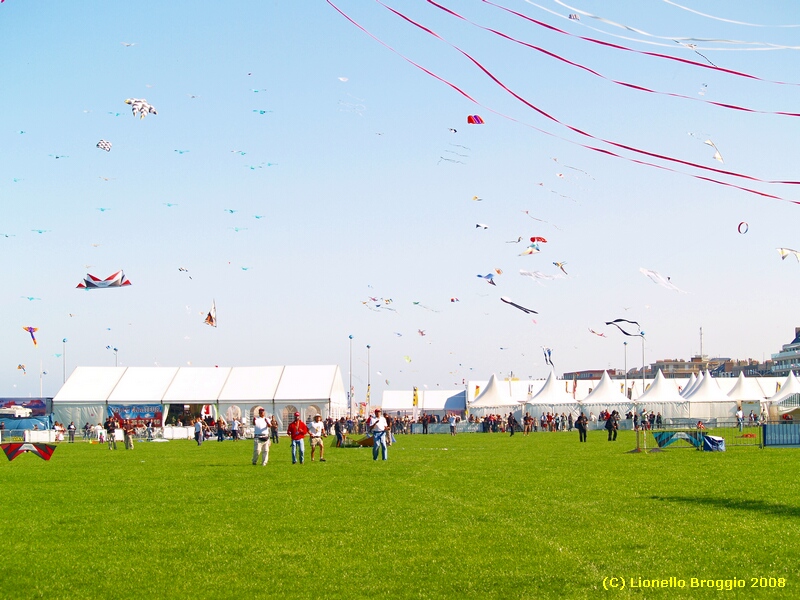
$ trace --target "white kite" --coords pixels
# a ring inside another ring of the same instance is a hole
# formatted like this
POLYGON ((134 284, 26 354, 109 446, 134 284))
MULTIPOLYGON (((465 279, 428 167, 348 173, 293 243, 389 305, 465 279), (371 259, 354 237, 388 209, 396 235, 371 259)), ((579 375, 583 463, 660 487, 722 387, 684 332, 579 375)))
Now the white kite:
POLYGON ((796 258, 799 263, 800 261, 800 251, 795 250, 787 248, 777 248, 782 260, 785 260, 788 256, 792 255, 796 258))
POLYGON ((672 283, 669 277, 664 277, 658 272, 642 268, 640 268, 640 272, 642 273, 650 279, 655 283, 664 287, 667 289, 681 293, 688 293, 676 286, 672 283))
POLYGON ((140 114, 140 119, 144 119, 147 114, 158 114, 155 108, 144 99, 130 98, 123 101, 127 104, 131 106, 133 115, 140 114))

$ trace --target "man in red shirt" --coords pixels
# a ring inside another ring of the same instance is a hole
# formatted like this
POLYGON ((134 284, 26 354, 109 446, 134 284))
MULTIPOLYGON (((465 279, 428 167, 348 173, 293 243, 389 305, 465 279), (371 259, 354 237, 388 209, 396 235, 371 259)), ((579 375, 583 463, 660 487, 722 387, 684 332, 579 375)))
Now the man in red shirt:
POLYGON ((294 422, 289 424, 287 432, 291 439, 291 446, 292 464, 296 464, 297 460, 297 455, 299 452, 299 460, 300 464, 304 464, 304 438, 309 432, 308 428, 304 422, 300 419, 300 412, 294 412, 294 422))

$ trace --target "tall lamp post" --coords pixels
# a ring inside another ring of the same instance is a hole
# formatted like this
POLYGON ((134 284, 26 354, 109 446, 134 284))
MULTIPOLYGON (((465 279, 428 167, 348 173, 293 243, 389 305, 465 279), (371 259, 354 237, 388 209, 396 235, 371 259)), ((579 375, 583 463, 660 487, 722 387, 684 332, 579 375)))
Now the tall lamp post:
POLYGON ((627 341, 624 341, 624 378, 625 396, 628 397, 627 378, 627 341))
POLYGON ((348 405, 351 417, 354 415, 353 404, 353 396, 352 373, 352 341, 354 336, 349 334, 349 377, 348 400, 348 405))
POLYGON ((366 402, 368 409, 371 405, 370 395, 371 391, 371 376, 370 357, 370 353, 371 345, 368 344, 366 347, 367 351, 367 359, 368 371, 367 378, 368 383, 367 385, 366 402))

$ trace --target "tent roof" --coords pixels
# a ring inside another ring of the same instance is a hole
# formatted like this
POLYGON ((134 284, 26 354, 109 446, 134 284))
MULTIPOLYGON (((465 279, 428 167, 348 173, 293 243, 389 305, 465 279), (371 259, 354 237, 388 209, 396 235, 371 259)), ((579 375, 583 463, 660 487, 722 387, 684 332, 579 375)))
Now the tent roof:
POLYGON ((426 390, 421 393, 420 406, 422 411, 464 411, 466 407, 466 390, 460 390, 451 391, 443 390, 426 390))
POLYGON ((285 367, 275 394, 275 401, 291 401, 321 399, 327 399, 332 396, 336 379, 342 381, 338 365, 309 365, 303 366, 295 365, 285 367))
POLYGON ((791 370, 790 369, 789 373, 781 387, 781 389, 769 398, 769 402, 774 404, 779 403, 791 395, 800 393, 800 383, 791 370))
POLYGON ((68 402, 105 402, 126 370, 126 367, 77 367, 70 376, 53 399, 53 403, 68 402))
POLYGON ((392 411, 413 411, 413 390, 384 390, 382 394, 381 405, 382 409, 387 412, 392 411))
POLYGON ((252 401, 261 401, 266 398, 273 399, 285 367, 281 366, 255 366, 253 367, 233 367, 218 398, 219 402, 252 401))
POLYGON ((552 368, 541 389, 530 399, 529 404, 545 404, 549 405, 556 404, 574 403, 575 401, 571 394, 565 391, 558 380, 552 368))
POLYGON ((684 402, 685 400, 678 391, 674 382, 665 378, 661 370, 659 369, 653 382, 647 390, 638 398, 637 402, 641 403, 680 402, 684 402))
POLYGON ((128 367, 117 384, 108 396, 108 403, 131 402, 150 402, 161 403, 167 389, 178 371, 177 367, 170 368, 158 367, 128 367))
POLYGON ((733 402, 732 398, 728 397, 708 371, 707 370, 700 380, 685 398, 693 402, 733 402))
POLYGON ((766 397, 757 379, 745 377, 744 373, 741 371, 735 385, 728 393, 728 397, 736 401, 763 401, 766 397))
POLYGON ((609 376, 607 371, 604 371, 599 383, 592 391, 581 403, 591 405, 604 405, 631 404, 631 401, 623 394, 619 390, 617 385, 609 376))
POLYGON ((698 378, 694 373, 692 373, 687 383, 680 392, 680 395, 686 398, 691 392, 694 386, 696 385, 698 378))
POLYGON ((204 367, 193 367, 191 368, 180 368, 165 393, 163 402, 168 403, 201 404, 211 404, 216 402, 232 368, 204 367))
POLYGON ((470 405, 470 410, 477 408, 489 408, 511 406, 516 406, 517 404, 498 382, 496 375, 492 374, 485 388, 470 405))

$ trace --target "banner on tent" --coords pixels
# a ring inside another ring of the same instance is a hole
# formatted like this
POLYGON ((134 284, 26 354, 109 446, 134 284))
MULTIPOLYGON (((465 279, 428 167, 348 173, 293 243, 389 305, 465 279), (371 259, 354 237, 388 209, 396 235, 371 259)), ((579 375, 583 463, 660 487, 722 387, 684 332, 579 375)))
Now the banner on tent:
POLYGON ((109 404, 107 408, 108 412, 108 416, 127 421, 132 421, 138 425, 145 425, 147 421, 155 421, 160 425, 162 418, 162 406, 158 404, 122 405, 115 405, 109 404))

